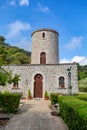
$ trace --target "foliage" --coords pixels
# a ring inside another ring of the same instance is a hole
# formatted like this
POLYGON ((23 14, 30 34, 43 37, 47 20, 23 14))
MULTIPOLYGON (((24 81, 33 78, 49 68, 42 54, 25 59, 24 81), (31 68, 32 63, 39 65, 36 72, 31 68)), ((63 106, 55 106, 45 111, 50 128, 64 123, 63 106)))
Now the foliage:
POLYGON ((0 46, 3 46, 4 45, 4 41, 7 40, 2 36, 0 36, 0 46))
POLYGON ((87 87, 79 87, 79 92, 87 92, 87 87))
POLYGON ((8 45, 10 44, 5 43, 5 38, 2 36, 0 36, 0 63, 1 67, 2 65, 17 64, 29 64, 30 63, 30 59, 31 53, 27 51, 23 50, 25 49, 20 49, 20 48, 13 46, 8 45))
POLYGON ((18 83, 18 82, 20 79, 20 75, 15 74, 14 78, 12 80, 13 83, 18 83))
POLYGON ((69 128, 69 130, 87 130, 87 102, 84 101, 74 97, 75 96, 59 96, 58 101, 59 99, 60 110, 60 114, 62 118, 63 118, 65 122, 68 126, 69 128))
POLYGON ((80 94, 76 96, 74 96, 82 100, 87 101, 87 94, 80 94))
POLYGON ((6 90, 5 89, 4 94, 9 94, 10 92, 6 90))
POLYGON ((87 78, 83 79, 78 81, 79 91, 82 92, 87 92, 87 78))
POLYGON ((28 64, 29 62, 29 58, 26 54, 25 56, 23 52, 17 52, 17 53, 13 55, 12 60, 12 64, 28 64))
POLYGON ((15 74, 15 75, 12 79, 12 73, 11 72, 7 72, 5 69, 1 68, 0 69, 0 85, 5 86, 6 86, 7 83, 12 84, 10 83, 14 83, 14 85, 16 85, 20 79, 20 75, 15 74))
POLYGON ((21 95, 19 94, 3 93, 5 94, 0 93, 0 106, 3 110, 3 112, 8 113, 15 113, 19 106, 20 100, 21 95))
POLYGON ((31 97, 31 93, 29 88, 28 91, 28 97, 31 97))
POLYGON ((80 66, 78 63, 78 78, 79 82, 78 80, 79 91, 82 92, 87 92, 87 65, 83 66, 80 66))
POLYGON ((5 69, 1 68, 0 69, 0 85, 4 86, 8 83, 11 83, 11 72, 7 72, 5 69))
POLYGON ((79 80, 83 79, 87 77, 87 65, 81 66, 78 64, 78 80, 79 80))
POLYGON ((59 94, 57 93, 50 93, 50 100, 52 105, 58 103, 58 98, 59 94))
POLYGON ((44 96, 45 98, 49 98, 48 92, 46 91, 45 90, 44 96))

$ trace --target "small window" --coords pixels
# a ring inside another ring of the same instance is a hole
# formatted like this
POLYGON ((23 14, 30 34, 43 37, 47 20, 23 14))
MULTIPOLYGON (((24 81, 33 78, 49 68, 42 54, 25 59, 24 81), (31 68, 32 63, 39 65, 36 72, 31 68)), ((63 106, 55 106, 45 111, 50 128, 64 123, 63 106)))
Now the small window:
POLYGON ((65 81, 64 77, 60 76, 62 77, 59 77, 59 88, 64 88, 65 86, 64 79, 65 81))
POLYGON ((44 34, 43 32, 42 37, 45 38, 45 33, 44 34))

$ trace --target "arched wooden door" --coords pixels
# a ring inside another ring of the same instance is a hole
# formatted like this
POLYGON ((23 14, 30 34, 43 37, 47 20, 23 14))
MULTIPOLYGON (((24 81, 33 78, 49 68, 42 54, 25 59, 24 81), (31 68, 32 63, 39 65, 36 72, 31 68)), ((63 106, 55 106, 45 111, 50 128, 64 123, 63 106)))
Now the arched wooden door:
POLYGON ((46 64, 46 53, 44 52, 43 51, 40 55, 40 64, 46 64))
POLYGON ((42 79, 43 81, 43 76, 40 74, 36 74, 34 78, 34 98, 42 98, 43 96, 43 82, 42 79))

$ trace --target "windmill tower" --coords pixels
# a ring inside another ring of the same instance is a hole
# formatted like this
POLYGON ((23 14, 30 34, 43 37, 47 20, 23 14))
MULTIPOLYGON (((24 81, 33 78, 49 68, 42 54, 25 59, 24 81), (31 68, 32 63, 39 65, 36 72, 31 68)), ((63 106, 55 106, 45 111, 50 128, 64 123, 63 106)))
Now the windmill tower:
POLYGON ((59 62, 59 57, 58 42, 58 32, 54 31, 56 30, 48 29, 41 29, 34 31, 32 34, 32 51, 31 60, 31 64, 58 64, 59 62))

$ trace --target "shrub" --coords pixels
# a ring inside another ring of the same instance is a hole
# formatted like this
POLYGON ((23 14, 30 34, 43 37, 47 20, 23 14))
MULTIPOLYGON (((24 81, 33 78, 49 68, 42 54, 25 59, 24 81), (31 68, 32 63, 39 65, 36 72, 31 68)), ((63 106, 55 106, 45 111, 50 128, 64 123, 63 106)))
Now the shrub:
POLYGON ((3 106, 2 107, 3 103, 3 95, 0 91, 0 105, 1 109, 3 106))
POLYGON ((79 87, 79 91, 82 92, 87 92, 87 87, 79 87))
POLYGON ((87 130, 87 102, 86 102, 74 97, 75 96, 63 96, 58 98, 60 107, 60 114, 61 116, 64 120, 67 125, 68 125, 69 129, 70 130, 87 130))
POLYGON ((59 94, 57 93, 50 93, 50 97, 51 103, 52 105, 58 103, 58 98, 59 94))
POLYGON ((18 87, 18 82, 20 79, 20 75, 15 74, 15 75, 11 82, 13 82, 13 87, 18 87))
POLYGON ((45 90, 44 97, 49 97, 47 90, 46 92, 45 90))
POLYGON ((4 93, 5 94, 9 94, 9 91, 6 90, 4 93))
POLYGON ((30 100, 32 99, 32 97, 30 89, 28 89, 28 95, 27 99, 30 100))
POLYGON ((1 90, 0 93, 1 94, 2 94, 1 90))
POLYGON ((49 95, 47 91, 45 91, 44 95, 44 99, 47 100, 49 100, 49 95))
POLYGON ((81 94, 77 96, 74 96, 82 100, 87 101, 87 94, 81 94))
POLYGON ((28 91, 28 97, 31 97, 31 93, 29 88, 28 91))
POLYGON ((16 94, 4 93, 5 94, 0 94, 0 103, 1 107, 3 110, 3 112, 8 113, 15 113, 19 106, 20 100, 20 96, 21 98, 20 94, 16 94))

